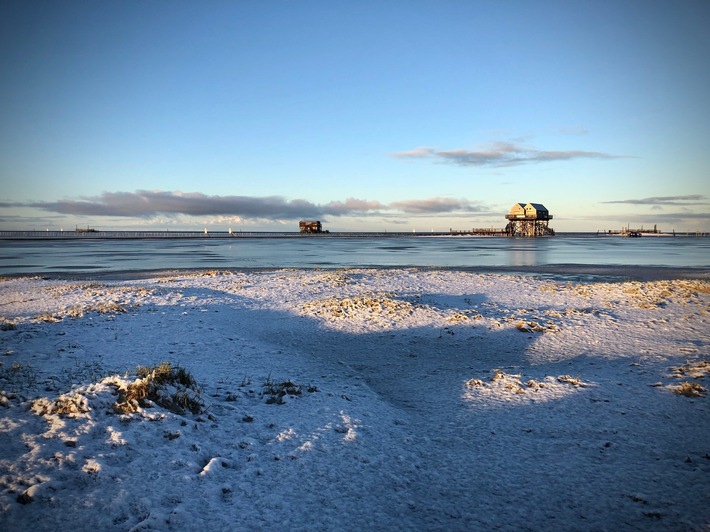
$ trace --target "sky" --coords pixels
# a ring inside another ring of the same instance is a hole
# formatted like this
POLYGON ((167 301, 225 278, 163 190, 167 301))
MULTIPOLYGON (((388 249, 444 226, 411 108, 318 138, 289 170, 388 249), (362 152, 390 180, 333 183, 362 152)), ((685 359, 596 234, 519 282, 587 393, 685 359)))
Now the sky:
POLYGON ((553 1, 475 0, 403 1, 166 1, 4 1, 0 3, 0 230, 93 228, 151 230, 297 230, 299 219, 319 219, 331 231, 442 231, 505 226, 504 216, 515 202, 543 203, 554 217, 550 225, 558 231, 587 231, 658 226, 663 231, 710 231, 710 4, 705 0, 553 1))

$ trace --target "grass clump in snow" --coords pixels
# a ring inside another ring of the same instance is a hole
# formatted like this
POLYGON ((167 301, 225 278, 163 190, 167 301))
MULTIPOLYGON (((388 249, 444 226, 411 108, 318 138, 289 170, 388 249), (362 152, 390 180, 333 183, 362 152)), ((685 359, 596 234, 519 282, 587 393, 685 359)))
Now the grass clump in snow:
POLYGON ((698 361, 688 362, 677 367, 671 368, 675 377, 679 378, 690 377, 697 379, 702 378, 709 374, 710 374, 710 361, 706 360, 696 360, 698 361))
POLYGON ((531 321, 529 322, 521 322, 516 323, 516 327, 519 331, 524 332, 542 332, 546 329, 536 322, 531 321))
POLYGON ((112 315, 126 313, 127 309, 123 306, 113 301, 109 301, 85 307, 74 307, 67 309, 66 314, 69 317, 74 319, 83 317, 84 314, 94 312, 101 314, 112 315))
POLYGON ((693 382, 685 381, 679 385, 672 388, 673 392, 677 395, 680 395, 688 397, 702 397, 706 394, 707 390, 697 382, 693 382))
MULTIPOLYGON (((264 388, 261 394, 262 397, 266 397, 266 404, 285 404, 287 397, 293 398, 303 395, 304 386, 293 383, 291 380, 280 381, 272 380, 270 375, 264 382, 263 386, 264 388)), ((307 392, 312 393, 318 391, 316 386, 309 386, 305 388, 307 392)))
POLYGON ((0 331, 12 331, 17 329, 17 327, 15 323, 11 321, 9 321, 3 318, 0 318, 0 331))
POLYGON ((573 377, 569 375, 562 375, 557 377, 558 382, 570 384, 577 387, 582 387, 587 385, 578 377, 573 377))
POLYGON ((96 360, 83 360, 76 357, 72 367, 64 368, 59 376, 54 376, 49 378, 50 384, 48 384, 47 389, 71 388, 75 386, 100 380, 109 374, 103 367, 100 361, 96 360))
POLYGON ((7 390, 14 393, 25 392, 36 387, 37 383, 37 372, 29 365, 24 365, 18 362, 14 362, 11 366, 7 367, 0 366, 0 390, 7 390))
POLYGON ((184 367, 174 366, 167 361, 158 365, 146 367, 139 366, 136 371, 138 379, 119 390, 119 398, 113 408, 119 413, 134 413, 141 407, 150 407, 152 402, 178 414, 182 414, 188 411, 194 414, 202 413, 204 407, 204 403, 201 396, 201 389, 192 375, 184 367))
POLYGON ((514 325, 520 332, 524 332, 528 333, 537 332, 541 333, 546 332, 555 332, 558 330, 556 325, 549 321, 544 325, 534 321, 519 321, 514 325))
POLYGON ((35 321, 46 323, 54 323, 61 322, 64 318, 77 319, 82 318, 85 314, 93 312, 104 315, 113 315, 126 313, 127 309, 124 306, 113 301, 106 302, 85 306, 75 306, 67 308, 62 311, 55 313, 46 312, 35 317, 35 321))
POLYGON ((63 319, 62 318, 58 316, 51 313, 45 313, 38 315, 35 319, 36 321, 46 323, 55 323, 59 322, 63 319))
MULTIPOLYGON (((186 273, 181 274, 181 277, 192 278, 212 278, 224 276, 230 276, 234 274, 229 270, 209 269, 205 269, 207 270, 202 270, 186 273)), ((169 279, 169 281, 175 281, 174 277, 173 279, 169 279)))
POLYGON ((31 411, 40 416, 49 415, 56 415, 70 417, 78 417, 91 411, 87 398, 83 394, 75 393, 76 394, 63 395, 53 400, 43 397, 36 400, 32 403, 31 411))
MULTIPOLYGON (((508 374, 499 369, 493 369, 493 375, 490 380, 491 383, 497 383, 497 386, 501 386, 510 393, 520 394, 524 393, 521 380, 521 374, 508 374)), ((465 384, 469 387, 476 387, 485 386, 485 384, 482 380, 476 379, 471 379, 465 384)))
POLYGON ((467 323, 473 320, 477 320, 482 318, 481 314, 475 311, 464 310, 464 311, 455 312, 446 318, 446 321, 450 323, 457 324, 467 323))
MULTIPOLYGON (((710 361, 706 360, 696 360, 694 361, 689 361, 679 366, 671 368, 674 377, 680 379, 685 378, 702 379, 710 375, 710 361)), ((707 389, 698 382, 684 381, 679 384, 670 388, 675 394, 690 397, 701 397, 705 396, 707 389)))
POLYGON ((561 375, 556 378, 550 377, 546 377, 544 381, 532 379, 522 380, 522 374, 509 374, 499 369, 493 369, 493 374, 488 382, 478 379, 471 379, 465 382, 466 387, 475 389, 490 390, 495 389, 506 394, 510 393, 518 395, 530 392, 539 392, 544 389, 551 390, 554 388, 559 389, 568 384, 579 388, 589 386, 579 378, 573 377, 569 375, 561 375))
POLYGON ((316 301, 310 301, 301 305, 304 311, 333 319, 345 319, 350 318, 371 319, 377 316, 401 320, 410 315, 414 312, 415 306, 407 301, 401 301, 385 293, 376 293, 378 294, 362 295, 342 298, 338 297, 331 297, 316 301))

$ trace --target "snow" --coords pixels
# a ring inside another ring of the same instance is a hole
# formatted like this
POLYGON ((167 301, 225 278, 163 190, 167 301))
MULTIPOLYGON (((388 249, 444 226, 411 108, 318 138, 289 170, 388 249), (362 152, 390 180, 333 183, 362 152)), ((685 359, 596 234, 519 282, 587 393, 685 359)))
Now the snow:
POLYGON ((239 530, 272 528, 346 530, 594 529, 707 530, 710 526, 710 405, 705 391, 710 383, 710 283, 706 280, 667 280, 636 282, 572 282, 554 278, 427 269, 352 269, 237 272, 175 272, 150 278, 94 281, 21 278, 0 280, 0 530, 239 530), (150 379, 136 367, 151 368, 165 361, 195 377, 195 387, 168 384, 156 395, 130 402, 130 388, 150 379), (180 392, 201 403, 195 414, 169 401, 180 392), (696 393, 677 394, 682 384, 696 393))

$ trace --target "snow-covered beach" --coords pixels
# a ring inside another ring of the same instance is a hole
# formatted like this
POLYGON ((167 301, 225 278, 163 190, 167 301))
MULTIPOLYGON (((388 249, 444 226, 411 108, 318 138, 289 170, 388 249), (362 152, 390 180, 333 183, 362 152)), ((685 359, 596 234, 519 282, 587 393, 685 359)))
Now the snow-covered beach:
POLYGON ((400 530, 707 530, 710 526, 710 313, 710 280, 702 278, 614 282, 570 282, 555 278, 433 269, 346 269, 182 272, 138 278, 93 280, 5 278, 0 283, 0 530, 250 530, 255 529, 400 530), (143 384, 148 395, 131 395, 143 384))

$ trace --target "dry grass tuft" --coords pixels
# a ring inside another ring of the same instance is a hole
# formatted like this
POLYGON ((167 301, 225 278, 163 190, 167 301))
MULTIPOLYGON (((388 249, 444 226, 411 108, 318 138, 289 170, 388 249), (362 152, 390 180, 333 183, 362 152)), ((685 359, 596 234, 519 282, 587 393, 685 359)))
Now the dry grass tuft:
POLYGON ((464 310, 462 311, 458 311, 445 318, 446 322, 454 324, 468 323, 472 320, 478 320, 482 318, 482 315, 476 311, 470 310, 464 310))
POLYGON ((577 283, 555 284, 546 284, 541 287, 541 291, 550 293, 565 292, 587 299, 594 297, 605 299, 607 305, 613 307, 629 304, 635 307, 650 310, 662 308, 672 303, 684 305, 707 305, 706 297, 710 292, 710 282, 703 280, 661 280, 657 281, 630 281, 622 283, 604 283, 582 284, 577 283), (619 298, 619 288, 623 296, 619 298))
POLYGON ((89 308, 88 311, 93 311, 97 312, 101 314, 112 314, 127 313, 126 308, 119 304, 110 300, 109 302, 102 303, 89 308))
POLYGON ((674 377, 679 378, 688 377, 698 379, 702 378, 710 374, 710 360, 696 360, 698 361, 687 362, 680 366, 671 368, 674 377))
POLYGON ((573 377, 569 375, 562 375, 557 377, 557 381, 561 383, 567 383, 579 387, 583 387, 587 385, 578 377, 573 377))
POLYGON ((517 329, 522 332, 542 332, 546 329, 536 322, 531 321, 527 322, 520 321, 515 324, 517 329))
POLYGON ((520 394, 524 393, 521 380, 521 374, 508 374, 498 368, 492 371, 494 373, 491 379, 491 382, 498 382, 503 385, 503 387, 511 393, 520 394))
POLYGON ((25 393, 35 388, 37 384, 37 374, 34 368, 29 365, 24 365, 18 362, 14 362, 10 367, 4 367, 0 362, 0 390, 8 390, 14 393, 25 393))
POLYGON ((199 274, 200 277, 212 277, 225 276, 232 275, 232 273, 226 270, 218 270, 214 269, 212 270, 208 270, 204 271, 199 274))
POLYGON ((353 275, 342 271, 334 271, 332 272, 325 272, 318 278, 311 278, 304 281, 304 284, 318 283, 319 284, 324 283, 336 287, 346 286, 355 283, 357 278, 353 275))
POLYGON ((16 324, 12 321, 10 321, 4 318, 0 318, 0 331, 9 331, 16 330, 17 328, 16 324))
POLYGON ((491 382, 494 382, 511 378, 519 380, 522 374, 508 374, 503 371, 499 369, 494 369, 492 379, 491 377, 491 382))
MULTIPOLYGON (((287 397, 293 398, 303 395, 304 386, 293 383, 291 380, 281 381, 273 381, 270 376, 264 381, 263 388, 264 388, 260 395, 266 398, 266 404, 284 404, 287 397)), ((308 386, 305 390, 309 393, 313 393, 319 390, 314 386, 308 386)))
POLYGON ((136 412, 141 407, 146 408, 150 407, 152 402, 178 414, 183 414, 187 411, 197 414, 202 412, 204 405, 201 395, 201 389, 197 384, 194 378, 185 368, 172 366, 170 362, 164 362, 159 365, 148 367, 138 367, 136 371, 139 378, 125 387, 118 390, 119 398, 114 406, 114 410, 119 413, 124 414, 136 412))
POLYGON ((707 390, 702 386, 699 383, 686 381, 679 385, 672 388, 674 394, 689 397, 702 397, 706 394, 707 390))
POLYGON ((555 389, 560 390, 567 384, 571 384, 576 387, 584 387, 589 385, 578 378, 574 378, 568 375, 559 376, 557 379, 548 376, 543 380, 529 379, 522 381, 522 374, 509 374, 499 369, 494 369, 489 382, 474 378, 466 381, 465 385, 469 388, 481 389, 486 392, 495 391, 518 395, 542 392, 543 390, 547 392, 555 393, 555 389))
POLYGON ((538 389, 539 388, 544 388, 545 384, 541 382, 539 382, 533 379, 529 379, 525 384, 528 388, 538 389))
POLYGON ((559 330, 557 325, 556 325, 551 321, 548 320, 544 325, 534 321, 517 321, 514 326, 521 332, 529 333, 538 332, 536 333, 556 332, 559 330))
MULTIPOLYGON (((234 274, 228 270, 208 269, 206 270, 202 270, 190 272, 181 272, 180 275, 181 278, 211 278, 223 276, 229 276, 234 274)), ((178 279, 174 277, 166 277, 159 280, 158 283, 173 282, 178 279)))
POLYGON ((383 317, 395 320, 401 320, 415 312, 415 306, 409 302, 396 299, 389 294, 379 293, 377 294, 365 295, 341 298, 334 297, 308 302, 302 305, 303 311, 328 318, 343 319, 359 317, 363 319, 372 319, 378 317, 383 317))
POLYGON ((45 323, 56 323, 61 321, 62 319, 61 317, 50 313, 44 313, 38 316, 34 319, 37 321, 45 323))
POLYGON ((38 415, 56 415, 70 417, 77 417, 91 411, 86 397, 78 393, 73 395, 63 395, 53 400, 48 399, 43 397, 36 400, 32 403, 31 411, 38 415))
POLYGON ((67 308, 65 310, 55 313, 47 313, 41 314, 35 317, 35 321, 47 323, 56 323, 61 321, 65 318, 77 319, 82 317, 87 313, 96 312, 100 314, 112 315, 126 313, 127 309, 122 305, 113 301, 106 301, 108 302, 85 306, 75 306, 67 308))

